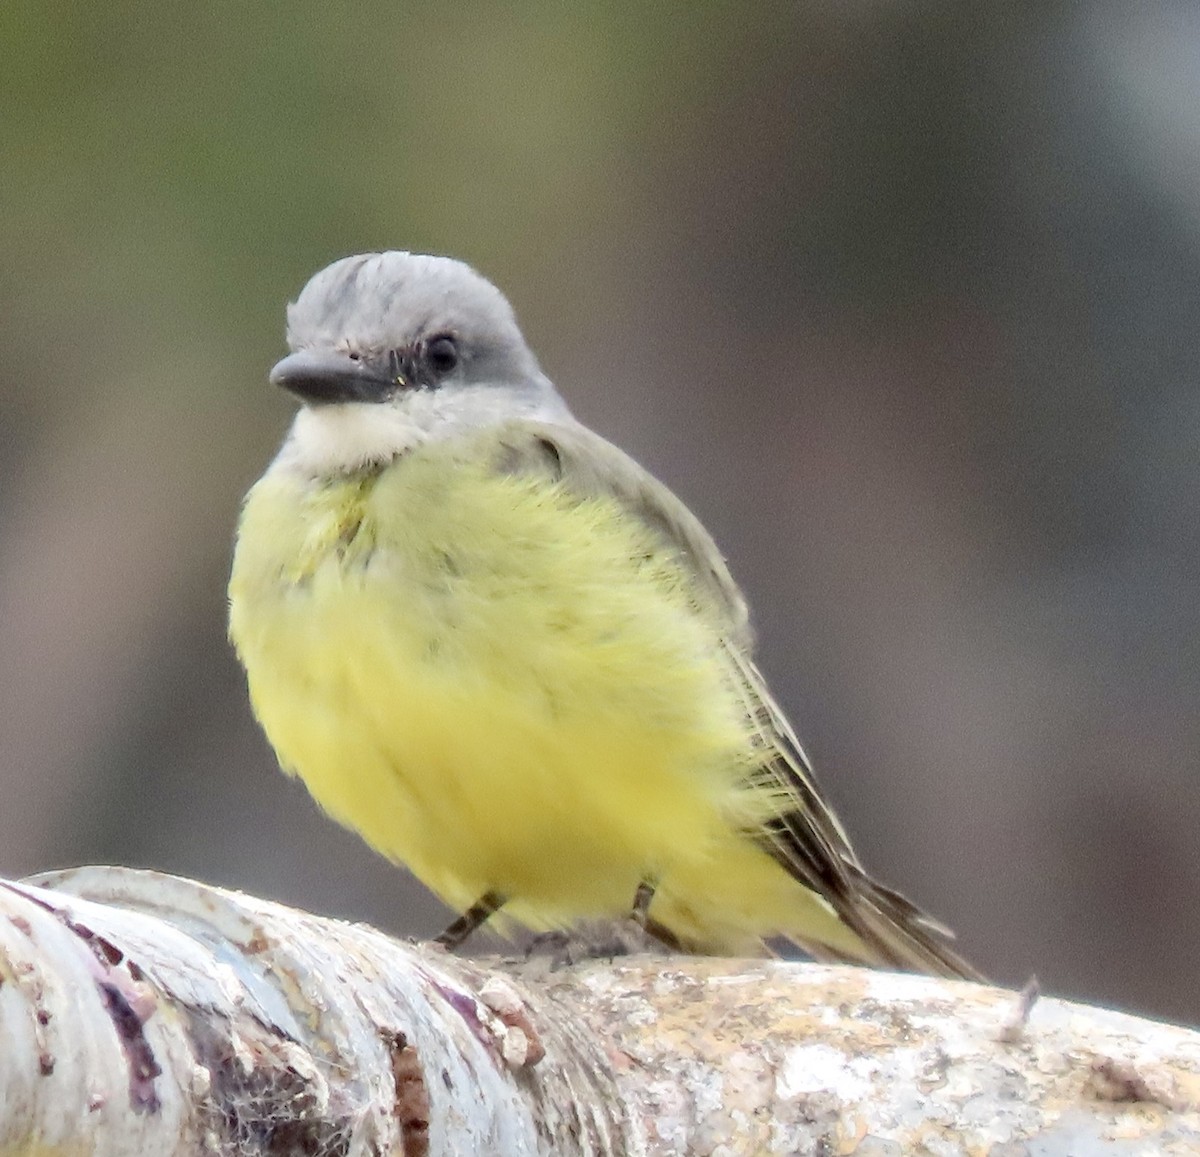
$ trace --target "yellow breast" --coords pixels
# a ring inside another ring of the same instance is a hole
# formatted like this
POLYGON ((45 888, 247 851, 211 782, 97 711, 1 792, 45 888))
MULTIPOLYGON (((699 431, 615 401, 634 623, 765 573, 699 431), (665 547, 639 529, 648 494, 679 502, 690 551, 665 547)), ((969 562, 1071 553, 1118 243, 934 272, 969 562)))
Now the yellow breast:
POLYGON ((751 744, 717 644, 720 629, 671 552, 612 499, 579 497, 549 478, 492 473, 465 455, 435 445, 412 453, 379 471, 317 483, 282 471, 269 472, 247 497, 230 585, 231 635, 248 673, 253 706, 284 767, 301 777, 323 808, 386 855, 405 864, 452 905, 460 908, 491 888, 514 897, 517 916, 534 925, 626 910, 637 884, 650 874, 715 888, 745 860, 739 888, 785 877, 737 831, 751 744))

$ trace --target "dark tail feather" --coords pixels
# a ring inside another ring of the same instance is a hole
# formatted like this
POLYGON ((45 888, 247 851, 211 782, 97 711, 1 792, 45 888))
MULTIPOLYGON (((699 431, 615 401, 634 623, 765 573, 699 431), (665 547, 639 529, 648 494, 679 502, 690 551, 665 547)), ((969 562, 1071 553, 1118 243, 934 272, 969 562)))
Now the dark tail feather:
MULTIPOLYGON (((953 934, 898 893, 874 881, 859 864, 841 824, 823 797, 806 755, 749 656, 735 644, 726 641, 725 652, 731 664, 734 684, 753 729, 755 748, 762 760, 747 776, 746 788, 776 802, 779 811, 748 834, 797 881, 825 899, 864 945, 860 963, 968 980, 983 980, 982 976, 952 949, 953 934)), ((819 960, 845 960, 844 950, 796 938, 795 942, 819 960)))
POLYGON ((875 881, 859 868, 851 868, 851 887, 840 895, 830 897, 843 921, 856 932, 872 956, 869 963, 957 979, 981 981, 986 979, 951 947, 954 937, 951 931, 927 915, 897 892, 875 881))

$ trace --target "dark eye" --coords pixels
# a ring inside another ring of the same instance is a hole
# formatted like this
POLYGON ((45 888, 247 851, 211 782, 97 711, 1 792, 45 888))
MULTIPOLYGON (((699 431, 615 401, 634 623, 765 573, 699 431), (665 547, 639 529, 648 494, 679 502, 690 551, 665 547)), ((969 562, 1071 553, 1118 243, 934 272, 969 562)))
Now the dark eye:
POLYGON ((425 360, 429 367, 438 375, 444 375, 454 370, 460 361, 457 343, 454 336, 443 334, 434 337, 428 341, 425 347, 425 360))

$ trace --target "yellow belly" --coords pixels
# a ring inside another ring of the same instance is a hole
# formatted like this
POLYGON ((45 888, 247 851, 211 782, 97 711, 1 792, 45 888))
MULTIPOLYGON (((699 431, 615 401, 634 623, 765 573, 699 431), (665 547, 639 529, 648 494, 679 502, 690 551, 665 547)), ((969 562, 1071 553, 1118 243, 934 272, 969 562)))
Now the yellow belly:
POLYGON ((408 866, 449 904, 460 909, 491 889, 512 897, 511 914, 536 928, 627 911, 639 881, 661 879, 653 914, 684 936, 721 947, 745 947, 748 939, 817 918, 823 927, 833 919, 744 835, 765 806, 742 787, 753 748, 717 644, 720 627, 668 553, 612 500, 581 500, 548 479, 493 474, 434 448, 415 452, 373 475, 316 484, 277 471, 253 489, 243 514, 231 583, 231 635, 247 671, 254 708, 285 769, 301 776, 321 806, 387 856, 408 866))

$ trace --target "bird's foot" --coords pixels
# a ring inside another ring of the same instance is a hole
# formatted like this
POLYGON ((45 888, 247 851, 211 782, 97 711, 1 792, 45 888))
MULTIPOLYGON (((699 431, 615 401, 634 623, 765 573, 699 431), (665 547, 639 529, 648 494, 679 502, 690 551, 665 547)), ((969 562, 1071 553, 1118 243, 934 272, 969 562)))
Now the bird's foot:
POLYGON ((642 954, 662 955, 681 951, 678 941, 668 930, 652 921, 645 921, 630 917, 582 921, 568 930, 554 930, 534 935, 526 946, 526 960, 542 956, 550 960, 552 970, 593 960, 611 961, 619 957, 642 954))

